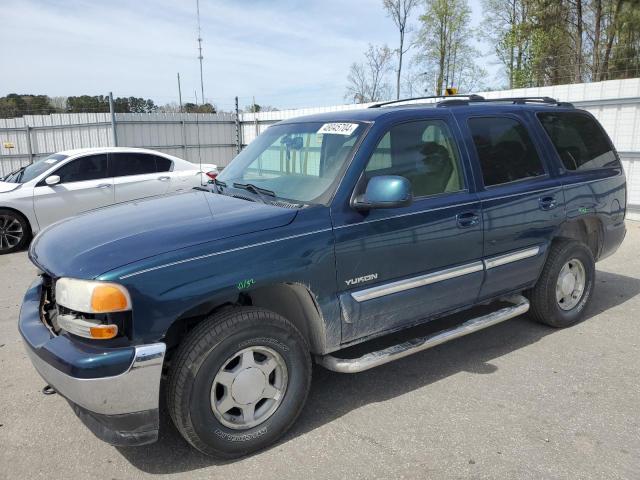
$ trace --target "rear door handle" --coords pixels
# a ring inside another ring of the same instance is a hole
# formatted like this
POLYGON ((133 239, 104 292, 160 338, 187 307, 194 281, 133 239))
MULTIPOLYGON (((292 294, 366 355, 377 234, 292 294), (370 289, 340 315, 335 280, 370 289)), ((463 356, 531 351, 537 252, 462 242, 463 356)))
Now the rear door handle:
POLYGON ((474 211, 469 211, 467 212, 459 213, 456 217, 458 228, 466 228, 474 226, 478 224, 480 220, 478 213, 474 211))
POLYGON ((557 202, 554 196, 547 196, 539 199, 539 206, 541 210, 551 210, 557 207, 557 202))
POLYGON ((170 177, 168 176, 162 176, 158 177, 158 180, 163 181, 169 181, 170 179, 170 177))
POLYGON ((103 184, 98 184, 96 188, 104 189, 105 188, 111 188, 112 186, 111 184, 105 183, 103 184))

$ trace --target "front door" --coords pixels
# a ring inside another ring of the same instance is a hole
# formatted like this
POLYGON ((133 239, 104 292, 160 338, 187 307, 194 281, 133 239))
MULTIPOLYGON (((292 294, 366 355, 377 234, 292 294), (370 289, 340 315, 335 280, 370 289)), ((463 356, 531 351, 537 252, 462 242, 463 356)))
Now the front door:
POLYGON ((506 114, 498 116, 459 116, 467 135, 475 166, 482 181, 478 194, 482 202, 484 233, 484 257, 486 276, 480 295, 481 299, 494 297, 503 293, 528 287, 537 280, 545 261, 547 247, 564 218, 565 204, 560 180, 553 175, 543 158, 543 151, 536 147, 528 123, 528 117, 506 114))
POLYGON ((410 179, 414 200, 410 206, 392 209, 379 209, 360 212, 351 209, 334 215, 337 275, 343 319, 342 339, 346 342, 416 323, 431 315, 460 307, 475 301, 483 278, 482 255, 482 232, 480 203, 475 194, 468 191, 469 182, 451 126, 446 119, 427 119, 397 124, 384 133, 369 160, 355 193, 361 193, 370 177, 381 175, 400 175, 410 179))
POLYGON ((43 181, 34 188, 34 207, 40 229, 61 219, 94 209, 113 204, 114 200, 113 178, 109 177, 107 154, 98 154, 81 157, 70 161, 51 173, 60 177, 60 183, 50 186, 43 181))

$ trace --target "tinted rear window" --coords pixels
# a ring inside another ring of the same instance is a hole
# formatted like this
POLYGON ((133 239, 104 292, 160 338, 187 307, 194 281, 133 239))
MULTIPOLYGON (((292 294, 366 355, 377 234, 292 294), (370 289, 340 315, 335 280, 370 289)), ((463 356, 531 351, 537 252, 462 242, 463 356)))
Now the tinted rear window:
POLYGON ((583 170, 606 167, 619 166, 619 161, 608 139, 601 128, 593 118, 587 115, 575 112, 544 112, 537 115, 543 127, 549 136, 566 170, 583 170))
POLYGON ((515 119, 503 117, 470 118, 468 123, 479 159, 485 186, 491 186, 543 175, 545 171, 533 143, 525 126, 515 119))
POLYGON ((116 177, 134 175, 157 173, 156 158, 154 155, 139 153, 122 152, 111 154, 112 168, 112 176, 116 177))

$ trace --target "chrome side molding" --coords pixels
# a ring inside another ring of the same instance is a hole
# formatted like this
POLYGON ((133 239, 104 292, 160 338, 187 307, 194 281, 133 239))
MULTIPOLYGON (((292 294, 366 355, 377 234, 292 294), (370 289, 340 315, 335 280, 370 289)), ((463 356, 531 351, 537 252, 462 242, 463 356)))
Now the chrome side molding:
POLYGON ((354 292, 350 295, 358 302, 361 302, 392 294, 454 278, 483 270, 483 264, 480 260, 471 263, 423 275, 389 283, 369 288, 354 292))
POLYGON ((453 267, 423 275, 392 282, 356 291, 351 293, 352 298, 357 302, 361 302, 419 287, 443 281, 469 274, 486 270, 535 256, 539 254, 541 249, 540 246, 536 246, 506 254, 493 257, 480 261, 480 260, 459 266, 453 267))
POLYGON ((498 256, 494 257, 484 260, 485 268, 489 269, 507 264, 513 262, 536 256, 540 251, 540 247, 538 246, 533 247, 511 253, 498 256))
POLYGON ((358 358, 350 359, 339 358, 332 355, 317 356, 315 362, 330 370, 342 373, 358 373, 393 361, 436 346, 449 341, 483 329, 523 314, 529 310, 529 301, 520 294, 500 299, 511 303, 511 305, 482 316, 471 319, 452 328, 423 337, 410 340, 381 350, 368 353, 358 358))

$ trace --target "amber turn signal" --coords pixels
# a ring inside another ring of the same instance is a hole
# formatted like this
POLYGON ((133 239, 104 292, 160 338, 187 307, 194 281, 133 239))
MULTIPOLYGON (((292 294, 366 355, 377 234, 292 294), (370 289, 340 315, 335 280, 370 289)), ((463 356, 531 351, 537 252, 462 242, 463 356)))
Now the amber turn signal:
POLYGON ((91 305, 92 311, 96 313, 113 312, 127 310, 129 307, 129 302, 126 294, 119 288, 113 285, 97 285, 93 290, 91 300, 91 305))
POLYGON ((113 338, 117 335, 118 331, 117 325, 111 325, 98 325, 90 328, 90 332, 91 338, 96 339, 109 339, 113 338))

